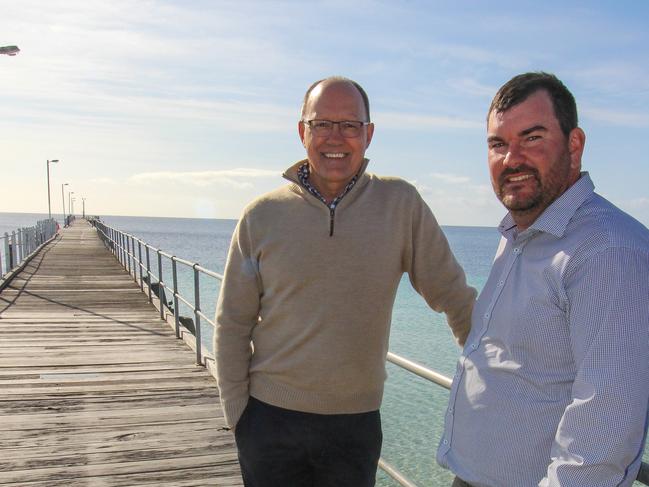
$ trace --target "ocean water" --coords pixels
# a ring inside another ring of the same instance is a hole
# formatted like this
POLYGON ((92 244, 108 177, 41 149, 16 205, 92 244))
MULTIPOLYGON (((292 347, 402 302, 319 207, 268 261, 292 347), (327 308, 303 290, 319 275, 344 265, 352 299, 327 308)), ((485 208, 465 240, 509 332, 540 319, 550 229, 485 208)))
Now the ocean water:
MULTIPOLYGON (((388 378, 381 412, 384 432, 383 457, 421 487, 449 486, 453 476, 435 464, 435 453, 443 426, 443 419, 448 397, 448 391, 387 363, 388 378)), ((102 216, 102 222, 131 234, 168 253, 199 264, 218 273, 223 272, 230 239, 236 224, 236 220, 102 216)), ((389 350, 452 377, 460 350, 455 344, 443 316, 432 311, 410 285, 405 275, 399 287, 394 308, 389 350)), ((496 228, 443 226, 443 228, 454 254, 464 269, 469 283, 480 291, 486 281, 500 236, 496 228)), ((213 316, 220 281, 202 275, 200 285, 201 306, 207 316, 213 316)), ((0 214, 0 235, 19 226, 30 226, 48 215, 36 214, 0 214)), ((178 265, 179 288, 182 295, 193 301, 193 276, 191 269, 178 265)), ((399 485, 379 469, 376 482, 378 487, 391 487, 399 485)), ((211 349, 212 326, 204 322, 202 327, 204 347, 211 349)), ((168 283, 172 280, 169 261, 163 259, 163 280, 168 283)), ((179 313, 191 316, 191 311, 182 304, 179 313)), ((151 262, 157 273, 157 259, 152 253, 151 262)), ((645 462, 649 461, 649 452, 645 452, 645 462)))

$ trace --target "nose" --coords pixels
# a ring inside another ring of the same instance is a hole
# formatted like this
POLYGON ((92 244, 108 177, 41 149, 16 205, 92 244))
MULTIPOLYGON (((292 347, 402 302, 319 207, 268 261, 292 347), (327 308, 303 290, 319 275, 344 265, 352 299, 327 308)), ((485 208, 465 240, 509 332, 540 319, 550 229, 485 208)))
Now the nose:
POLYGON ((503 165, 507 167, 517 167, 523 163, 524 159, 520 145, 515 142, 509 144, 507 152, 503 160, 503 165))
POLYGON ((337 141, 342 141, 343 137, 341 133, 341 128, 340 123, 334 123, 330 133, 329 134, 327 138, 328 141, 332 140, 337 141))

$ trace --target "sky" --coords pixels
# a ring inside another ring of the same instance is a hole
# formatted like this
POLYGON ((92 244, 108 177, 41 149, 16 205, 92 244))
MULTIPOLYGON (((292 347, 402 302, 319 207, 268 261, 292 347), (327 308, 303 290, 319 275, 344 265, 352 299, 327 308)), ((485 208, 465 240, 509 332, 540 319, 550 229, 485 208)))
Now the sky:
POLYGON ((399 1, 248 1, 0 0, 0 46, 18 45, 22 51, 15 57, 0 56, 0 212, 47 212, 47 160, 59 159, 50 165, 52 212, 62 213, 62 183, 67 204, 69 190, 78 214, 84 197, 87 214, 220 218, 237 218, 247 202, 285 183, 281 171, 306 155, 296 132, 302 95, 313 81, 332 75, 344 75, 358 81, 369 94, 376 133, 366 155, 370 160, 369 172, 401 177, 416 185, 442 225, 496 226, 505 212, 491 190, 486 160, 485 114, 496 89, 518 73, 541 70, 555 73, 572 91, 579 107, 580 125, 588 135, 582 168, 590 172, 598 192, 649 227, 649 163, 645 144, 649 137, 649 2, 643 1, 399 1))

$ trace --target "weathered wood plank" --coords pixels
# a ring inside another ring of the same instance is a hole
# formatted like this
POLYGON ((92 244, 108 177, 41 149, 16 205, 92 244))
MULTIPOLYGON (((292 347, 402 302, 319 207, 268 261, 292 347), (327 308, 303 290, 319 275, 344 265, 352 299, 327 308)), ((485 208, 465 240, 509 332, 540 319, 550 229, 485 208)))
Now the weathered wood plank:
POLYGON ((205 455, 186 457, 176 457, 146 461, 138 461, 120 462, 112 461, 111 455, 106 455, 97 462, 78 466, 70 466, 66 465, 51 467, 34 467, 24 470, 14 470, 10 472, 0 472, 0 485, 4 482, 12 482, 27 486, 30 482, 46 480, 57 480, 75 478, 117 476, 131 474, 172 472, 182 470, 191 475, 191 471, 196 468, 212 467, 217 466, 233 466, 237 460, 236 454, 231 452, 225 453, 213 453, 209 455, 205 455))
POLYGON ((41 251, 0 295, 0 485, 42 487, 135 486, 184 487, 186 486, 242 486, 233 435, 225 430, 214 379, 202 368, 194 365, 195 353, 177 339, 133 280, 104 248, 92 228, 83 221, 79 221, 41 251))

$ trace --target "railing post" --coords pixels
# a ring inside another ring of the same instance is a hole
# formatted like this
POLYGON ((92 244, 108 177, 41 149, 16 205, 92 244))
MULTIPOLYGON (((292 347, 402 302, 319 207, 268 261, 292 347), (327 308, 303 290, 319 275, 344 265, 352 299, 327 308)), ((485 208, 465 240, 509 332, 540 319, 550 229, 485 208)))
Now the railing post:
POLYGON ((121 263, 126 270, 127 266, 126 261, 125 240, 125 235, 123 232, 119 231, 120 239, 120 244, 121 258, 122 256, 121 263))
POLYGON ((22 246, 23 238, 22 233, 23 235, 23 229, 19 227, 17 235, 16 250, 17 251, 16 258, 16 265, 19 265, 22 261, 22 253, 23 251, 22 246))
POLYGON ((142 241, 138 238, 138 265, 140 273, 140 287, 143 292, 143 276, 142 255, 142 250, 141 245, 142 241))
POLYGON ((180 338, 179 310, 178 290, 177 267, 177 263, 174 255, 172 258, 172 267, 173 289, 173 298, 175 330, 176 338, 180 338))
POLYGON ((129 238, 128 234, 124 233, 124 249, 125 255, 124 253, 125 261, 124 266, 130 276, 130 255, 129 246, 129 238))
POLYGON ((122 240, 122 236, 121 231, 117 230, 116 231, 117 242, 118 252, 118 260, 122 265, 123 263, 123 253, 122 240))
POLYGON ((159 312, 160 310, 160 318, 164 320, 164 302, 163 297, 164 289, 162 277, 162 258, 160 249, 157 249, 158 271, 158 294, 160 307, 159 312))
POLYGON ((151 304, 152 301, 151 277, 150 256, 149 245, 147 244, 145 245, 146 261, 146 266, 148 282, 148 299, 151 304))
POLYGON ((16 231, 14 230, 11 235, 11 250, 10 254, 11 258, 11 266, 9 270, 13 269, 14 266, 17 265, 18 250, 17 249, 17 242, 16 231))
POLYGON ((25 248, 26 232, 26 228, 21 228, 19 234, 19 243, 20 257, 18 263, 18 264, 22 263, 25 259, 25 255, 26 246, 25 248))
POLYGON ((134 282, 137 283, 137 268, 135 264, 136 264, 135 243, 135 237, 131 235, 131 240, 132 260, 132 267, 134 282))
POLYGON ((121 246, 120 242, 121 238, 120 233, 119 231, 115 229, 114 231, 115 233, 114 238, 115 236, 115 254, 118 261, 121 265, 121 246))
POLYGON ((27 253, 26 255, 27 246, 26 248, 27 240, 27 229, 28 228, 25 227, 21 228, 20 241, 20 249, 21 253, 20 262, 21 263, 25 260, 27 253))
POLYGON ((126 260, 126 264, 125 266, 130 276, 131 272, 131 262, 130 241, 130 236, 129 234, 125 234, 125 241, 126 257, 125 255, 126 260))
POLYGON ((118 230, 119 241, 120 257, 120 262, 123 267, 126 267, 125 264, 124 243, 123 245, 124 236, 122 232, 118 230))
POLYGON ((194 289, 195 303, 194 307, 195 323, 196 358, 197 365, 203 365, 202 361, 202 357, 201 326, 200 315, 199 313, 201 309, 200 304, 200 291, 199 287, 200 283, 199 278, 199 272, 197 268, 198 264, 195 263, 193 266, 194 272, 194 289))
POLYGON ((5 258, 5 263, 6 265, 5 270, 7 274, 11 269, 12 262, 11 255, 11 246, 9 240, 9 235, 6 231, 4 234, 5 258))

